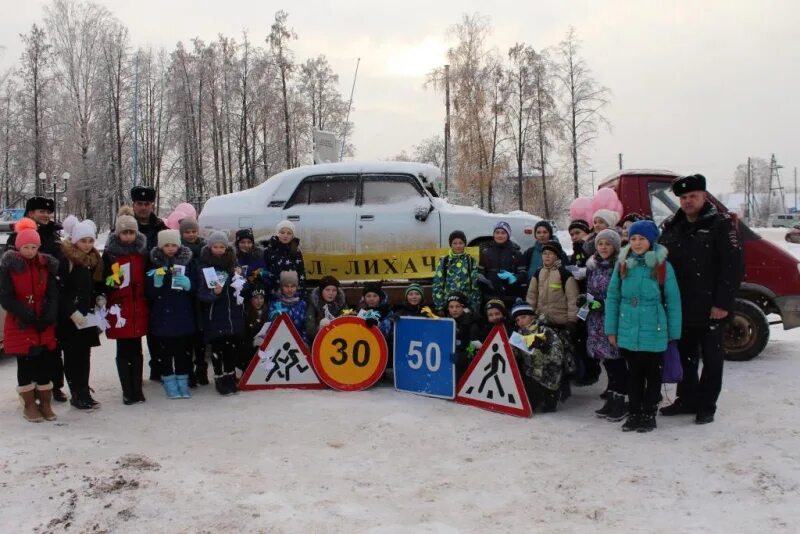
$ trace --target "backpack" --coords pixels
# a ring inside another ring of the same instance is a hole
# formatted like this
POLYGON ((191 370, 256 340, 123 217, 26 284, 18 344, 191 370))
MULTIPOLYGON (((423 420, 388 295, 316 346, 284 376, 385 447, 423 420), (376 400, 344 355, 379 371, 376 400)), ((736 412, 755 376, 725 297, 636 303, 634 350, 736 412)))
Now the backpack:
MULTIPOLYGON (((559 273, 561 278, 562 290, 565 288, 567 280, 571 277, 573 277, 572 273, 568 270, 562 265, 559 268, 559 273)), ((534 273, 531 279, 538 279, 538 277, 542 268, 538 268, 534 273)))

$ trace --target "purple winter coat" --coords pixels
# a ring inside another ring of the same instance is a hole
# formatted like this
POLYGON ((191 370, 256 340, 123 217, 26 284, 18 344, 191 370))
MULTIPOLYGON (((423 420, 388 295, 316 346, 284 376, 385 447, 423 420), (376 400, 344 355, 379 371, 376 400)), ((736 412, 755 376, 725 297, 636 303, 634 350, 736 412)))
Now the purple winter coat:
MULTIPOLYGON (((601 310, 591 310, 588 315, 586 321, 588 335, 587 340, 587 351, 590 357, 598 360, 611 359, 616 359, 620 357, 618 350, 610 345, 608 338, 605 332, 605 311, 601 310)), ((616 260, 616 254, 605 261, 599 255, 595 254, 587 261, 587 293, 592 295, 597 300, 605 301, 609 285, 616 260)))

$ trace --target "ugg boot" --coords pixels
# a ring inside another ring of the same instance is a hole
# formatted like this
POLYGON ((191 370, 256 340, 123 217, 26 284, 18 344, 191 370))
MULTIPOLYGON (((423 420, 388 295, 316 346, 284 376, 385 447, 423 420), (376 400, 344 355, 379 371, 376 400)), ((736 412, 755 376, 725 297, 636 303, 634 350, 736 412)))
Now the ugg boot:
POLYGON ((39 406, 39 411, 46 421, 53 421, 57 419, 56 415, 52 410, 51 404, 52 398, 52 382, 45 385, 36 385, 36 388, 40 403, 39 406))
POLYGON ((178 386, 177 379, 176 375, 171 375, 161 376, 162 383, 165 390, 166 394, 169 399, 177 399, 181 398, 178 386))
POLYGON ((23 417, 30 422, 38 423, 43 421, 43 417, 36 402, 35 391, 35 384, 30 384, 23 386, 18 386, 17 391, 23 404, 23 417))
POLYGON ((610 403, 611 405, 606 417, 608 421, 616 422, 625 418, 628 413, 627 403, 624 395, 616 393, 611 393, 610 403))
POLYGON ((186 399, 191 398, 189 382, 189 375, 176 375, 177 385, 178 390, 180 397, 186 399))

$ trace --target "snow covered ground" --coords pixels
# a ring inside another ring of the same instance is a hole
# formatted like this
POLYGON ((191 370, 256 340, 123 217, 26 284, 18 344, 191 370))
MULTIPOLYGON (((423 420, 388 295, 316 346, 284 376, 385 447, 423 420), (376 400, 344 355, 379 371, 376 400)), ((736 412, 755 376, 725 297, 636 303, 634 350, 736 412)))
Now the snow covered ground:
POLYGON ((649 434, 622 434, 619 425, 593 417, 602 385, 579 389, 557 413, 521 419, 456 404, 397 392, 387 383, 364 392, 304 391, 252 392, 221 399, 210 386, 199 388, 191 400, 168 401, 158 383, 145 384, 146 404, 122 406, 113 358, 113 344, 107 342, 93 354, 92 384, 103 408, 89 414, 58 404, 58 422, 33 424, 24 421, 15 395, 15 362, 0 361, 0 475, 2 532, 302 532, 579 532, 797 532, 800 514, 800 391, 795 384, 800 373, 800 330, 785 332, 775 326, 767 350, 752 362, 728 364, 716 423, 697 427, 691 417, 658 418, 658 430, 649 434))

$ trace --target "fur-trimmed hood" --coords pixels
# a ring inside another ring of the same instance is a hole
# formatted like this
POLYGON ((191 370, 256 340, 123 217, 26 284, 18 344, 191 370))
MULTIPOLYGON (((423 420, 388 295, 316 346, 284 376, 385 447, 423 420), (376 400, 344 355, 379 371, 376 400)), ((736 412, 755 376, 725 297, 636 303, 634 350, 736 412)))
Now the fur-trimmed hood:
POLYGON ((97 249, 93 247, 87 254, 83 252, 68 239, 63 240, 61 245, 64 258, 74 265, 95 269, 102 261, 101 255, 97 249))
MULTIPOLYGON (((315 310, 322 310, 323 305, 328 304, 322 302, 321 293, 321 288, 315 287, 311 293, 309 298, 315 310)), ((346 304, 346 300, 344 291, 337 287, 337 294, 333 302, 339 311, 344 308, 346 304)))
POLYGON ((150 252, 150 262, 156 267, 162 267, 174 265, 180 265, 184 266, 189 265, 193 257, 191 249, 185 246, 180 246, 174 256, 169 259, 160 248, 153 248, 150 252))
MULTIPOLYGON (((26 267, 26 260, 17 250, 9 250, 4 253, 0 259, 0 266, 10 272, 22 272, 26 267)), ((40 265, 46 266, 49 273, 55 276, 58 272, 59 263, 57 259, 48 254, 43 253, 39 253, 32 261, 38 261, 40 265)))
POLYGON ((199 260, 204 263, 215 268, 223 269, 228 272, 233 272, 237 264, 236 255, 232 246, 228 245, 226 247, 225 254, 221 256, 214 256, 207 244, 201 250, 199 260))
POLYGON ((146 236, 138 231, 135 240, 131 243, 122 243, 118 236, 114 233, 109 234, 104 250, 108 255, 114 259, 121 256, 134 255, 148 256, 146 236))
POLYGON ((601 266, 610 266, 612 269, 617 260, 618 254, 614 254, 607 259, 608 260, 603 260, 596 252, 587 260, 586 265, 587 270, 593 270, 601 266))
MULTIPOLYGON (((644 264, 650 268, 654 268, 666 261, 668 254, 667 248, 659 244, 655 244, 652 250, 647 251, 643 256, 644 264)), ((617 261, 620 264, 625 264, 627 269, 632 269, 642 262, 642 257, 631 253, 631 248, 629 244, 621 248, 617 261)))

